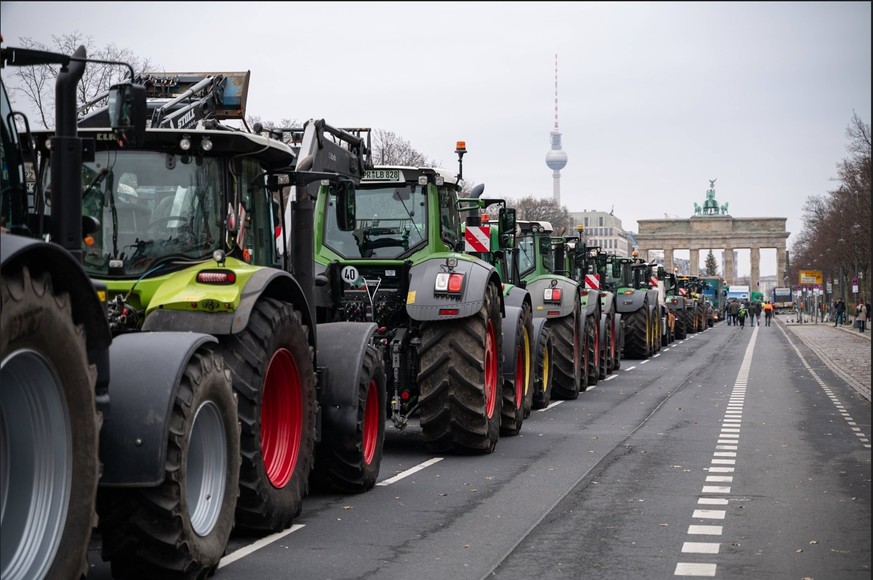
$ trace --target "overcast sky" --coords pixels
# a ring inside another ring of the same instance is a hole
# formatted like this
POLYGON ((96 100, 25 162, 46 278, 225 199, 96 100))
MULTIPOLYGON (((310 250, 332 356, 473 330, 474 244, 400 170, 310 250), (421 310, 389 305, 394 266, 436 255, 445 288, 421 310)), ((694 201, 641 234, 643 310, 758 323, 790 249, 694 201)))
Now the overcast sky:
MULTIPOLYGON (((323 118, 335 126, 376 128, 394 132, 428 157, 456 169, 455 141, 465 140, 464 177, 486 186, 486 197, 552 196, 552 171, 544 164, 554 120, 556 54, 558 61, 558 121, 568 162, 561 175, 561 202, 571 211, 613 209, 627 230, 638 231, 637 220, 692 216, 694 203, 703 204, 710 179, 717 179, 715 199, 735 217, 786 217, 790 244, 801 229, 802 206, 807 197, 835 188, 836 164, 847 155, 846 129, 855 111, 867 125, 871 116, 871 2, 600 2, 353 2, 62 2, 1 2, 4 46, 18 46, 22 37, 52 45, 52 37, 79 31, 101 48, 111 43, 148 59, 161 71, 252 71, 247 113, 267 120, 323 118)), ((775 274, 775 252, 762 251, 761 275, 775 274)), ((748 251, 739 260, 740 275, 748 275, 748 251)))

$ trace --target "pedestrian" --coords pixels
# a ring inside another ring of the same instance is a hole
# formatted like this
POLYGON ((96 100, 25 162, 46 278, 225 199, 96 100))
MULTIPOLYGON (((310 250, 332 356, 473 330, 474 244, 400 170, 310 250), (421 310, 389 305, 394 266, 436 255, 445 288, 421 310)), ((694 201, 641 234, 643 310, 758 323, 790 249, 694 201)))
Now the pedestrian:
POLYGON ((762 302, 760 300, 755 302, 754 309, 754 317, 755 325, 760 326, 760 319, 763 308, 762 302))
POLYGON ((859 331, 863 333, 865 330, 866 322, 868 313, 866 305, 862 302, 859 301, 856 307, 856 326, 858 327, 859 331))
POLYGON ((744 327, 744 322, 748 312, 745 306, 741 304, 738 308, 737 317, 739 324, 741 331, 744 327))
POLYGON ((837 298, 834 306, 835 318, 835 322, 834 326, 836 327, 844 324, 845 309, 845 305, 841 298, 837 298))
POLYGON ((738 322, 737 317, 740 306, 739 302, 735 299, 731 302, 730 309, 730 318, 732 322, 732 325, 736 326, 738 322))
POLYGON ((765 317, 765 326, 770 326, 774 308, 772 302, 766 301, 762 307, 765 317))

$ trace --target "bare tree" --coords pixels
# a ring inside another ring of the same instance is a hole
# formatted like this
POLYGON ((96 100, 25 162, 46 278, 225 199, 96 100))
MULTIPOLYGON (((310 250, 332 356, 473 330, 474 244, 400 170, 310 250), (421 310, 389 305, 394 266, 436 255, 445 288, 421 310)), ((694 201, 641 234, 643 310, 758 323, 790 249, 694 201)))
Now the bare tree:
POLYGON ((517 219, 527 221, 548 221, 552 226, 554 235, 560 236, 572 231, 574 226, 573 220, 565 206, 561 206, 558 202, 550 198, 536 198, 531 195, 517 200, 507 200, 507 206, 516 208, 517 219))
POLYGON ((374 165, 397 165, 417 167, 432 167, 438 164, 413 147, 410 142, 398 136, 393 132, 381 129, 374 129, 371 133, 372 158, 374 165))
MULTIPOLYGON (((51 128, 54 121, 54 88, 59 69, 58 65, 42 65, 30 67, 16 67, 10 72, 14 80, 9 83, 10 99, 14 102, 20 99, 28 103, 32 108, 44 128, 51 128)), ((79 46, 85 46, 89 59, 128 63, 133 67, 135 75, 150 69, 152 65, 148 59, 135 56, 129 49, 122 49, 111 43, 102 48, 95 47, 92 36, 85 37, 79 31, 60 36, 52 36, 53 43, 49 46, 26 37, 19 38, 20 47, 49 51, 69 55, 73 54, 79 46)), ((125 66, 97 63, 89 63, 81 80, 77 87, 77 105, 81 116, 98 105, 85 105, 108 90, 111 85, 129 76, 129 69, 125 66)))
POLYGON ((806 269, 820 270, 825 277, 834 280, 834 292, 848 300, 851 278, 857 278, 859 283, 859 298, 870 299, 871 257, 871 176, 871 137, 870 126, 864 123, 855 112, 846 130, 848 156, 837 163, 837 187, 825 194, 808 197, 803 209, 804 226, 791 249, 792 260, 788 280, 797 280, 798 271, 806 269))

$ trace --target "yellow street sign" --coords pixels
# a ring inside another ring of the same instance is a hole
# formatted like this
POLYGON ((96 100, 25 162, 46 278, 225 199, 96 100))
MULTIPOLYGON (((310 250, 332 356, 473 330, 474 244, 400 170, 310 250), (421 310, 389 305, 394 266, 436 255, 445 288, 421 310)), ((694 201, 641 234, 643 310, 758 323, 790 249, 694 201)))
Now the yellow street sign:
POLYGON ((822 275, 821 271, 801 270, 799 273, 799 284, 817 284, 822 285, 822 275))

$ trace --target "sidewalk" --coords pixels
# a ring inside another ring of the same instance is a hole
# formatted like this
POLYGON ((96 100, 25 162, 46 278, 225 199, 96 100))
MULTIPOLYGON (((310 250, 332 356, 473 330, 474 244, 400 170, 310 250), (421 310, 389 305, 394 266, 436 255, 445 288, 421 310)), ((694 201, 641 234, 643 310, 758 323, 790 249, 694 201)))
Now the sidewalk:
POLYGON ((863 334, 849 325, 835 327, 832 322, 810 323, 787 322, 788 318, 784 316, 778 316, 773 319, 786 330, 798 338, 809 348, 836 374, 859 392, 866 400, 871 401, 871 329, 867 328, 863 334))

